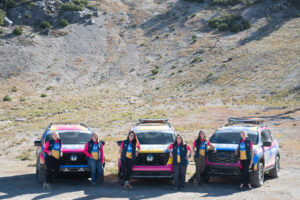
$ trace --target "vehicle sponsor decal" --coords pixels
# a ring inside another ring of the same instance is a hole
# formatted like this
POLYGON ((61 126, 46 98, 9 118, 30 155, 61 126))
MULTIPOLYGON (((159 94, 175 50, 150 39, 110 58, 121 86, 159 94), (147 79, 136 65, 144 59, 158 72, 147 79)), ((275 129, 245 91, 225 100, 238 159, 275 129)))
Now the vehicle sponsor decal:
POLYGON ((64 145, 63 143, 62 148, 65 149, 71 150, 80 149, 84 149, 84 146, 86 145, 64 145))
POLYGON ((138 151, 141 153, 161 153, 168 152, 168 149, 167 149, 169 145, 141 145, 141 150, 138 151))
POLYGON ((212 143, 216 148, 218 150, 229 150, 233 151, 237 149, 238 145, 239 144, 218 144, 212 143))

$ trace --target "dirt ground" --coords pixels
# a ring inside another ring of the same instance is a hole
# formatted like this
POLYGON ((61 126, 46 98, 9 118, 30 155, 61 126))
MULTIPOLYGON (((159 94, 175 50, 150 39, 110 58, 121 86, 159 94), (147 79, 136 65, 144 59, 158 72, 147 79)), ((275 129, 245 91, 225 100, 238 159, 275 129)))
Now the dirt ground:
MULTIPOLYGON (((255 188, 251 190, 238 190, 239 180, 234 178, 212 178, 209 183, 200 187, 193 185, 187 184, 183 191, 174 192, 169 181, 161 180, 132 180, 133 191, 126 191, 119 185, 115 174, 110 173, 108 169, 105 169, 105 182, 95 187, 91 187, 88 180, 72 176, 57 179, 50 190, 43 190, 41 185, 36 181, 34 160, 28 161, 22 161, 4 156, 0 156, 0 199, 101 199, 194 199, 231 199, 235 200, 246 199, 264 199, 269 200, 296 199, 300 199, 300 166, 299 141, 300 137, 299 132, 299 126, 279 126, 272 129, 280 144, 281 160, 281 169, 279 178, 273 179, 267 177, 263 186, 259 188, 255 188)), ((192 161, 188 169, 187 180, 194 171, 194 164, 192 161)), ((276 119, 274 123, 279 123, 276 119)))

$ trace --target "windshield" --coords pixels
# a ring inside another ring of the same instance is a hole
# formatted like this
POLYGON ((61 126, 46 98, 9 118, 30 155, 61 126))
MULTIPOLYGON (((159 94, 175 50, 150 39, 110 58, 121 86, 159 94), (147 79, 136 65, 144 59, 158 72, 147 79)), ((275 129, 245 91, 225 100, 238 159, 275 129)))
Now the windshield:
POLYGON ((141 144, 169 144, 174 142, 174 137, 173 133, 157 132, 140 132, 142 133, 138 133, 137 136, 140 143, 141 144))
MULTIPOLYGON (((240 132, 232 132, 216 131, 212 136, 210 139, 210 142, 213 143, 231 144, 238 144, 240 139, 241 139, 240 132)), ((253 133, 252 134, 248 132, 248 139, 249 139, 254 143, 252 144, 257 144, 258 140, 257 134, 253 133)))
MULTIPOLYGON (((63 144, 84 144, 91 139, 91 135, 90 133, 80 132, 59 132, 59 136, 63 144)), ((52 134, 50 132, 48 135, 47 133, 46 141, 48 141, 52 136, 52 134)))

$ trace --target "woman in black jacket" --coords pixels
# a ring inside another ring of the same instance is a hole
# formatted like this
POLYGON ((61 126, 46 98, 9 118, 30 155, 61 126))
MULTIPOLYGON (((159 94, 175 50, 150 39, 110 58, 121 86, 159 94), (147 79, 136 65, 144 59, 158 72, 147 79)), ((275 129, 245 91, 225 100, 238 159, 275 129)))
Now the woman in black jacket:
POLYGON ((236 155, 239 155, 240 162, 242 166, 242 176, 241 183, 239 188, 242 189, 246 185, 248 185, 248 188, 251 189, 252 187, 251 188, 250 178, 249 169, 253 163, 253 145, 252 141, 248 139, 248 136, 246 131, 242 131, 241 134, 241 138, 238 146, 235 152, 236 155))
POLYGON ((176 138, 174 143, 170 145, 168 149, 171 157, 173 158, 173 163, 172 163, 174 171, 174 190, 179 190, 184 188, 186 175, 186 171, 188 163, 188 159, 191 155, 191 149, 188 145, 184 143, 183 137, 181 135, 177 134, 176 138))
POLYGON ((121 166, 124 182, 124 188, 127 189, 132 189, 132 187, 129 182, 132 170, 132 167, 133 163, 138 155, 138 150, 140 149, 140 145, 137 138, 136 134, 134 131, 130 131, 128 134, 127 139, 122 142, 120 148, 121 166))

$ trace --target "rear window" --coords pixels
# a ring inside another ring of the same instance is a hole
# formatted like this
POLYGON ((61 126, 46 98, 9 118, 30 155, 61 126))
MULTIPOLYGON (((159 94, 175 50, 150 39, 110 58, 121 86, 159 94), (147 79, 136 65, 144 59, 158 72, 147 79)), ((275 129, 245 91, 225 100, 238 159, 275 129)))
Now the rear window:
POLYGON ((139 139, 140 144, 169 144, 174 142, 174 135, 173 133, 157 132, 139 132, 141 133, 137 133, 138 141, 139 139))
MULTIPOLYGON (((231 132, 217 131, 211 136, 210 141, 211 143, 215 143, 230 144, 238 144, 240 139, 241 139, 240 132, 231 132)), ((248 132, 248 139, 249 139, 254 143, 252 144, 257 144, 258 140, 257 133, 255 132, 248 132)))
MULTIPOLYGON (((63 144, 84 144, 91 139, 91 135, 90 133, 80 132, 58 132, 59 136, 63 144)), ((52 134, 50 133, 48 133, 46 139, 47 142, 52 136, 52 134)))

